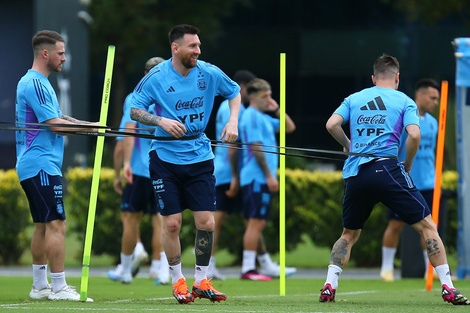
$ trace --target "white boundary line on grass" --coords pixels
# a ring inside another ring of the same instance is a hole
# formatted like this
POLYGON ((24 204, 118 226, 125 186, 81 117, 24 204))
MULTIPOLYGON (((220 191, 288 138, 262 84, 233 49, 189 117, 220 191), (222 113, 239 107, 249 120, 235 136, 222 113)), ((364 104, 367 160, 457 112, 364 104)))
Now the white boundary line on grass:
MULTIPOLYGON (((50 306, 51 301, 33 301, 35 302, 25 303, 0 304, 0 309, 5 310, 11 309, 20 310, 31 310, 33 306, 41 306, 48 305, 48 310, 55 311, 83 311, 104 312, 109 310, 109 308, 95 308, 91 306, 94 304, 87 304, 87 307, 80 308, 74 307, 65 308, 61 307, 54 308, 50 306)), ((175 299, 172 297, 159 297, 161 298, 135 299, 124 299, 112 301, 107 301, 101 302, 110 304, 129 303, 135 301, 140 301, 144 300, 151 301, 162 301, 175 299)), ((113 308, 113 311, 131 312, 142 311, 168 311, 168 307, 160 308, 158 306, 151 308, 113 308)), ((184 305, 179 308, 173 307, 171 311, 178 312, 208 312, 208 307, 191 307, 191 305, 184 305)), ((246 310, 239 310, 241 309, 234 310, 227 307, 218 307, 217 312, 236 313, 270 313, 270 310, 261 311, 248 309, 246 310)), ((372 290, 368 291, 343 292, 339 294, 343 295, 370 294, 380 292, 377 290, 372 290)), ((241 299, 245 299, 259 297, 259 295, 233 296, 229 298, 241 299)), ((295 297, 316 296, 317 294, 304 294, 300 295, 289 295, 289 297, 295 297)), ((296 313, 323 313, 320 311, 300 311, 296 313)), ((262 295, 265 297, 279 297, 279 295, 262 295)))

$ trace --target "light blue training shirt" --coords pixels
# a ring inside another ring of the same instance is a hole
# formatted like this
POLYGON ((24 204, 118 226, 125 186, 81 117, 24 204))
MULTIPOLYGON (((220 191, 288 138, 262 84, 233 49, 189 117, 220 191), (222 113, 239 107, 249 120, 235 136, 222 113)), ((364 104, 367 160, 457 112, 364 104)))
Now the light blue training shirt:
MULTIPOLYGON (((138 84, 135 89, 131 107, 148 110, 151 104, 155 104, 155 112, 162 117, 180 121, 184 124, 187 130, 186 136, 201 135, 198 139, 188 140, 152 140, 151 149, 155 150, 161 160, 175 164, 193 164, 214 158, 210 141, 204 133, 210 118, 214 103, 214 98, 219 95, 230 101, 238 95, 240 88, 238 84, 232 80, 217 67, 209 63, 198 60, 196 65, 186 77, 176 72, 171 63, 172 58, 155 66, 138 84)), ((156 127, 155 136, 172 137, 160 127, 156 127)))
MULTIPOLYGON (((151 146, 151 139, 136 137, 134 139, 134 144, 132 153, 131 157, 130 166, 134 175, 150 178, 149 165, 149 153, 151 146)), ((131 119, 130 114, 132 98, 132 93, 126 97, 124 104, 123 115, 121 120, 120 127, 125 128, 127 123, 133 123, 137 129, 136 132, 138 134, 151 134, 154 133, 142 129, 145 128, 154 128, 148 125, 144 125, 135 121, 131 119)), ((149 112, 154 112, 154 105, 149 106, 149 112)))
MULTIPOLYGON (((49 127, 43 126, 44 131, 32 130, 20 130, 16 131, 16 148, 17 156, 16 169, 20 181, 36 176, 42 170, 51 175, 58 175, 62 176, 61 168, 63 160, 64 144, 63 136, 50 132, 49 127)), ((48 79, 43 74, 31 69, 20 79, 17 86, 16 103, 16 122, 17 127, 32 127, 23 123, 43 123, 48 120, 55 118, 61 118, 62 116, 56 94, 48 79)))
MULTIPOLYGON (((425 115, 419 117, 421 136, 419 148, 415 156, 411 169, 410 174, 416 187, 420 190, 430 190, 434 189, 435 177, 435 158, 437 138, 438 128, 438 121, 430 114, 425 112, 425 115)), ((401 145, 399 153, 399 160, 404 161, 406 152, 405 147, 405 143, 408 135, 406 131, 403 131, 401 139, 401 145)))
MULTIPOLYGON (((239 127, 241 136, 242 143, 248 144, 258 143, 264 145, 254 148, 263 150, 269 168, 273 176, 277 177, 278 160, 276 134, 279 129, 280 125, 279 119, 270 116, 250 106, 245 110, 239 127)), ((254 181, 264 184, 266 184, 266 178, 254 156, 251 147, 244 146, 247 150, 244 151, 243 166, 240 173, 240 185, 243 186, 247 185, 254 181)))
MULTIPOLYGON (((216 186, 230 183, 232 178, 232 174, 230 162, 229 157, 229 144, 220 143, 215 147, 214 152, 215 156, 214 161, 214 175, 216 179, 216 186)), ((216 132, 216 138, 213 139, 219 140, 219 139, 224 128, 230 117, 230 109, 229 105, 228 100, 224 100, 220 105, 216 115, 216 126, 215 124, 216 132)), ((245 109, 243 103, 240 108, 240 111, 238 120, 240 124, 243 113, 245 109)), ((239 171, 243 165, 242 158, 242 153, 239 153, 240 156, 239 161, 239 171)))
POLYGON ((374 157, 354 156, 349 156, 345 161, 343 168, 343 179, 357 175, 360 166, 365 163, 369 162, 376 157, 397 157, 401 134, 405 127, 411 124, 419 125, 419 120, 417 107, 414 101, 404 93, 393 89, 374 86, 355 93, 347 97, 336 110, 333 114, 338 114, 342 116, 345 123, 349 122, 350 132, 350 152, 370 154, 374 157))

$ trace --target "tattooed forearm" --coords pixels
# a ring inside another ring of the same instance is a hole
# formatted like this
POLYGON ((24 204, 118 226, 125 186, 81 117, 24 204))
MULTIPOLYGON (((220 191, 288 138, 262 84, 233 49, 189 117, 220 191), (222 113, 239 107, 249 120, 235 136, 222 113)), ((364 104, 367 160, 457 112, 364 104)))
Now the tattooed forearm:
POLYGON ((131 112, 130 113, 131 119, 132 119, 141 123, 147 125, 159 126, 162 118, 161 116, 157 116, 150 113, 144 110, 135 108, 131 108, 131 112))
POLYGON ((181 263, 181 254, 178 255, 174 257, 169 257, 168 260, 169 265, 172 266, 176 265, 181 263))
POLYGON ((348 253, 348 245, 349 245, 348 241, 342 238, 340 238, 334 245, 331 252, 330 259, 330 264, 337 265, 337 266, 342 267, 346 264, 347 260, 346 258, 348 253))
POLYGON ((426 246, 429 258, 435 255, 440 253, 439 245, 438 244, 437 240, 433 239, 427 239, 426 242, 426 246))
POLYGON ((268 177, 271 173, 266 160, 265 155, 263 151, 261 151, 261 146, 257 145, 251 145, 251 148, 254 156, 258 164, 265 176, 268 177))

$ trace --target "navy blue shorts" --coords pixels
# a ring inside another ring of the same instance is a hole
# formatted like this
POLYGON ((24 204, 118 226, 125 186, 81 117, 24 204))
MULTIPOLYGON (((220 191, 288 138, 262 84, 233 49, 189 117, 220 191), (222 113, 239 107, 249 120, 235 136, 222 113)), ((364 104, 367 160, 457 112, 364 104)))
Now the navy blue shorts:
POLYGON ((178 165, 162 161, 158 156, 154 150, 149 152, 150 158, 150 174, 159 209, 162 216, 166 216, 179 213, 188 208, 192 211, 215 211, 216 205, 214 168, 213 159, 197 163, 185 165, 178 165))
POLYGON ((152 181, 149 178, 137 175, 133 175, 133 184, 127 184, 124 190, 121 205, 121 211, 134 213, 141 212, 148 213, 152 215, 159 212, 156 202, 155 195, 153 191, 152 181))
MULTIPOLYGON (((430 189, 432 190, 420 190, 420 192, 425 200, 431 212, 432 208, 433 198, 434 189, 430 189)), ((400 220, 402 219, 396 214, 390 210, 388 210, 387 214, 387 218, 389 219, 393 219, 400 220)))
POLYGON ((225 212, 229 214, 234 213, 242 213, 242 199, 240 191, 234 198, 228 198, 225 192, 230 189, 230 184, 223 184, 215 187, 216 189, 216 210, 221 212, 225 212))
POLYGON ((430 214, 430 210, 425 200, 414 184, 411 178, 404 168, 403 164, 393 159, 387 159, 379 161, 374 161, 361 165, 358 175, 346 179, 343 203, 343 227, 354 230, 363 228, 364 223, 368 219, 375 204, 381 202, 396 214, 404 221, 409 224, 413 224, 418 222, 430 214))
POLYGON ((56 220, 65 220, 66 218, 63 201, 63 192, 62 177, 59 175, 52 176, 41 170, 37 176, 21 181, 20 183, 27 197, 29 204, 31 215, 34 223, 44 223, 56 220))
POLYGON ((244 209, 244 218, 247 219, 254 218, 258 219, 267 220, 271 209, 271 195, 266 184, 262 184, 258 182, 254 181, 248 185, 242 187, 242 201, 244 209))

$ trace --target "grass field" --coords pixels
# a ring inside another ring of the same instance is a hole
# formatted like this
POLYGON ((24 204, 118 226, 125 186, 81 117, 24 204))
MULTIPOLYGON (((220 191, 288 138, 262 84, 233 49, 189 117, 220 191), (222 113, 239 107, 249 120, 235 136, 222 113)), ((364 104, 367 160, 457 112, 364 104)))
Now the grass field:
MULTIPOLYGON (((94 303, 53 302, 45 300, 32 301, 27 299, 31 281, 30 277, 0 277, 1 286, 0 301, 0 312, 120 312, 223 312, 227 313, 278 312, 296 312, 300 313, 315 312, 413 312, 458 312, 468 311, 469 307, 457 307, 442 301, 438 282, 434 282, 434 289, 428 292, 424 290, 424 281, 420 279, 403 279, 390 284, 377 280, 342 279, 338 290, 335 303, 318 303, 319 290, 324 281, 319 279, 287 278, 286 296, 279 296, 279 281, 265 282, 242 281, 234 278, 221 281, 214 281, 214 286, 228 295, 227 302, 213 303, 205 299, 196 299, 194 303, 179 305, 172 296, 170 286, 154 286, 152 281, 145 278, 138 278, 130 285, 125 285, 111 281, 103 277, 90 277, 88 296, 94 298, 94 303)), ((460 281, 455 285, 466 295, 470 294, 470 281, 460 281)), ((72 277, 67 281, 79 287, 81 279, 72 277)), ((188 277, 188 284, 193 283, 188 277)))

